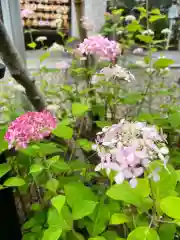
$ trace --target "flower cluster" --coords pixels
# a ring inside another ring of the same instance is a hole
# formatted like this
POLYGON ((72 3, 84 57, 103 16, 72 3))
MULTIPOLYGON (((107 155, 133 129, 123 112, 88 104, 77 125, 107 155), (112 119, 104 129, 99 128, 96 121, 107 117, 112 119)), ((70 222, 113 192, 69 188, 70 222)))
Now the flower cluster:
MULTIPOLYGON (((107 127, 103 128, 101 132, 97 134, 96 145, 96 150, 98 154, 101 159, 101 163, 96 166, 96 171, 100 171, 101 169, 105 169, 108 175, 111 170, 116 171, 115 182, 118 184, 123 183, 123 181, 127 179, 132 187, 135 187, 137 183, 137 178, 143 175, 144 171, 148 169, 150 163, 154 160, 160 159, 164 164, 165 168, 168 158, 168 154, 169 152, 166 146, 166 142, 165 137, 155 126, 150 126, 143 122, 130 122, 123 120, 118 124, 112 125, 111 127, 107 127)), ((155 180, 160 180, 157 172, 149 174, 149 177, 151 177, 155 180)))
POLYGON ((49 111, 44 111, 42 112, 28 112, 22 115, 13 121, 8 128, 8 129, 5 135, 5 140, 7 140, 9 145, 9 148, 15 147, 17 149, 22 148, 26 148, 28 144, 32 141, 35 141, 40 140, 50 135, 51 131, 56 128, 56 120, 51 114, 49 111))
POLYGON ((91 36, 85 39, 84 38, 84 42, 80 44, 78 49, 80 50, 81 54, 89 55, 88 54, 99 56, 101 58, 102 58, 114 61, 119 54, 120 56, 121 50, 120 45, 115 41, 111 41, 107 38, 104 37, 100 35, 96 35, 98 36, 91 36))
POLYGON ((94 29, 94 25, 93 24, 87 17, 83 16, 81 20, 81 23, 83 24, 81 24, 84 29, 88 31, 92 31, 94 29))
POLYGON ((92 77, 92 81, 91 82, 92 84, 96 84, 100 81, 105 80, 105 81, 114 80, 124 80, 130 82, 135 79, 134 75, 131 73, 126 69, 116 64, 117 65, 115 65, 111 67, 104 67, 104 68, 100 70, 99 75, 97 75, 97 74, 92 77))

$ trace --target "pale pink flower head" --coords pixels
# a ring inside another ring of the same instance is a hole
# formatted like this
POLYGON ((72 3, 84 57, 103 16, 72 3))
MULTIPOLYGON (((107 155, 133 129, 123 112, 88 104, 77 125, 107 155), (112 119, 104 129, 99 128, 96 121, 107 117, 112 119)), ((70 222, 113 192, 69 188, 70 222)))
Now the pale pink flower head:
POLYGON ((15 147, 17 149, 22 148, 26 148, 29 143, 33 141, 36 141, 41 140, 48 136, 49 136, 52 131, 52 130, 56 128, 56 120, 49 111, 43 111, 41 112, 28 112, 15 119, 9 126, 7 131, 5 135, 5 140, 7 140, 9 145, 9 148, 15 147))
POLYGON ((93 24, 87 17, 83 16, 81 20, 82 27, 86 30, 88 31, 92 31, 94 29, 94 25, 93 24))
POLYGON ((135 55, 139 55, 143 54, 143 49, 141 48, 137 48, 133 50, 133 54, 135 55))
POLYGON ((21 12, 21 18, 28 18, 30 16, 34 14, 34 11, 30 9, 23 9, 21 12))
MULTIPOLYGON (((166 141, 164 137, 158 130, 156 126, 150 126, 143 122, 130 122, 123 120, 119 123, 108 127, 103 128, 101 132, 97 134, 96 143, 96 150, 101 160, 101 163, 97 165, 95 170, 98 171, 105 168, 108 175, 111 170, 117 172, 114 179, 117 184, 120 184, 124 182, 124 180, 128 180, 131 186, 134 187, 137 185, 137 178, 143 175, 145 171, 149 172, 149 164, 153 161, 158 159, 164 163, 165 169, 167 163, 168 155, 169 151, 166 145, 166 141)), ((149 174, 150 178, 157 180, 159 179, 158 172, 154 172, 149 174)))
POLYGON ((81 54, 89 55, 95 55, 101 58, 105 58, 111 61, 114 61, 117 57, 117 56, 121 54, 121 51, 120 44, 115 41, 110 40, 100 35, 96 35, 98 36, 91 36, 85 39, 84 38, 84 42, 80 44, 78 49, 80 50, 81 54))

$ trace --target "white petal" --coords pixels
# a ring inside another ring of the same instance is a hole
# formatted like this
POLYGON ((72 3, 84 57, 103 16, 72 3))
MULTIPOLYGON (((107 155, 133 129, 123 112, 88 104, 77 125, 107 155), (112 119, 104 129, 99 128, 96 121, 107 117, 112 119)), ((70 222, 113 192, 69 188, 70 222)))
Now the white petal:
POLYGON ((138 167, 140 168, 134 168, 133 171, 134 176, 137 177, 141 176, 143 174, 144 170, 142 167, 138 167))
POLYGON ((99 164, 95 167, 95 171, 99 171, 103 169, 103 166, 101 162, 100 164, 99 164))
POLYGON ((158 182, 160 179, 160 175, 158 173, 154 173, 153 172, 152 177, 154 181, 154 182, 158 182))
POLYGON ((136 178, 132 178, 129 182, 131 187, 134 188, 136 187, 138 183, 136 178))
POLYGON ((169 149, 167 147, 164 147, 160 148, 160 153, 164 154, 165 155, 169 153, 169 149))
POLYGON ((150 162, 149 159, 144 159, 142 160, 142 164, 144 167, 148 167, 150 162))
POLYGON ((124 174, 121 172, 119 173, 115 176, 115 182, 118 184, 122 184, 124 180, 124 174))

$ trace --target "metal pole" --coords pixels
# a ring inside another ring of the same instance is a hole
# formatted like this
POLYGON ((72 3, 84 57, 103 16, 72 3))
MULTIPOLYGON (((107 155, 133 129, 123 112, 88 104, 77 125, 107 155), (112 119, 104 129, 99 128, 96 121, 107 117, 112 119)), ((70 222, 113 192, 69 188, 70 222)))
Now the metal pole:
POLYGON ((24 63, 26 63, 25 45, 24 38, 23 30, 20 13, 20 0, 0 0, 1 1, 3 20, 4 24, 13 43, 17 49, 24 63))

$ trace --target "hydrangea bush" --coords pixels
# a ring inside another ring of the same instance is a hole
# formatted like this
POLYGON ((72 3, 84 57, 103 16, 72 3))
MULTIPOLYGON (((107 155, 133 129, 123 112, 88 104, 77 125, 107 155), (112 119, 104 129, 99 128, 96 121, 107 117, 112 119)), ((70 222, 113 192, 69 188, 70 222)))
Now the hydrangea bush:
MULTIPOLYGON (((180 196, 179 183, 180 179, 179 162, 180 151, 179 149, 180 111, 175 87, 165 88, 164 82, 157 83, 157 79, 164 79, 173 61, 165 57, 152 61, 152 54, 160 44, 166 42, 168 33, 167 29, 162 32, 164 39, 160 42, 156 40, 151 29, 145 29, 132 15, 123 17, 129 24, 118 30, 126 34, 126 38, 122 38, 120 43, 106 38, 100 35, 95 35, 86 39, 75 49, 68 46, 74 39, 64 40, 64 47, 54 44, 48 50, 44 44, 45 37, 37 39, 46 50, 40 60, 42 62, 54 51, 65 52, 71 56, 71 62, 65 62, 57 63, 57 68, 52 71, 58 72, 62 82, 53 83, 41 80, 41 89, 47 98, 47 108, 42 112, 27 111, 21 114, 13 109, 14 105, 10 101, 7 106, 10 122, 1 127, 1 152, 11 150, 11 154, 6 163, 0 164, 0 178, 10 171, 14 173, 0 187, 4 189, 10 187, 14 187, 20 195, 21 202, 25 217, 21 219, 22 224, 23 240, 160 240, 171 240, 180 238, 179 224, 180 214, 180 196), (146 53, 141 64, 127 64, 126 57, 129 53, 122 51, 131 49, 133 39, 132 32, 139 31, 137 36, 143 43, 133 50, 132 54, 137 55, 146 53), (147 77, 143 91, 135 90, 132 84, 138 80, 134 73, 134 68, 147 77), (166 101, 156 108, 153 100, 157 94, 158 98, 165 97, 166 101)), ((149 13, 147 9, 140 7, 141 17, 150 16, 151 22, 163 17, 158 10, 149 13)), ((82 18, 82 26, 92 30, 92 25, 87 18, 82 18)), ((37 75, 50 71, 45 67, 41 67, 37 75)), ((113 13, 119 16, 122 10, 117 10, 113 13)))

